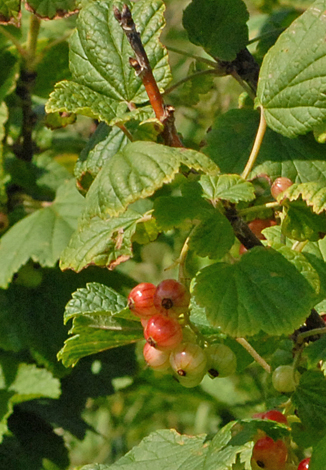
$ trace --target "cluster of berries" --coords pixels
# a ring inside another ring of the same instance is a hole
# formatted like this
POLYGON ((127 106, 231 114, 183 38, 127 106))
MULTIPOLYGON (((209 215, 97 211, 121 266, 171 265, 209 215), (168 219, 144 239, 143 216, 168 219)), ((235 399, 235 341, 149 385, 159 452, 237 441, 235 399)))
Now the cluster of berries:
MULTIPOLYGON (((287 465, 288 457, 288 450, 286 444, 281 439, 274 441, 270 436, 263 436, 256 441, 253 449, 251 461, 252 469, 257 470, 263 469, 270 470, 286 470, 290 468, 296 468, 296 470, 309 470, 310 458, 306 458, 299 463, 298 467, 296 467, 291 464, 287 465)), ((287 417, 277 410, 271 410, 264 413, 256 413, 253 417, 262 419, 266 419, 278 422, 284 424, 288 424, 287 417)))
POLYGON ((143 326, 146 343, 143 350, 143 354, 146 362, 153 370, 164 371, 171 370, 182 386, 189 388, 197 386, 207 372, 212 377, 224 377, 235 372, 236 368, 236 357, 228 346, 221 344, 212 344, 204 349, 196 343, 196 335, 185 324, 181 326, 181 319, 185 317, 189 307, 190 295, 184 285, 174 279, 168 279, 163 281, 157 286, 150 283, 142 283, 136 286, 130 293, 128 297, 128 306, 132 313, 139 317, 143 326))

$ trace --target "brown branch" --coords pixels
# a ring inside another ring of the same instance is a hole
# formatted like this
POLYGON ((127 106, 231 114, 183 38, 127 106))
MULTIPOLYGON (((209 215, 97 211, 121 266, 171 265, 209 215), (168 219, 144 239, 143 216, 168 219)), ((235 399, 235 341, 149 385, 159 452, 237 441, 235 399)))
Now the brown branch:
POLYGON ((149 61, 141 40, 140 35, 137 31, 135 24, 132 18, 131 12, 127 5, 124 5, 121 11, 116 7, 114 7, 114 15, 124 32, 137 58, 129 58, 130 65, 134 68, 137 75, 141 79, 147 93, 150 103, 153 108, 156 118, 164 124, 164 129, 162 136, 166 145, 177 147, 184 147, 176 131, 174 123, 174 107, 165 105, 152 71, 149 61))
POLYGON ((225 214, 227 218, 231 224, 235 235, 238 239, 245 247, 246 249, 250 249, 256 246, 264 246, 262 243, 251 230, 245 221, 239 215, 234 205, 225 206, 225 214))

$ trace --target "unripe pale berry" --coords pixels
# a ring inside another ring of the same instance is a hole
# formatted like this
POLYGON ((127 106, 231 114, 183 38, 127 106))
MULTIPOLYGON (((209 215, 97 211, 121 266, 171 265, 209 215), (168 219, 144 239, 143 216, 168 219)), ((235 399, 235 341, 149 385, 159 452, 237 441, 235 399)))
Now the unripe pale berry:
POLYGON ((144 330, 144 334, 145 338, 150 345, 155 348, 162 350, 171 350, 181 343, 183 335, 181 326, 177 320, 158 314, 149 319, 144 330))
POLYGON ((141 283, 134 287, 131 291, 128 297, 128 306, 132 313, 133 313, 137 316, 144 317, 149 317, 155 315, 157 312, 155 308, 153 300, 156 286, 150 283, 141 283))
POLYGON ((189 306, 190 299, 190 295, 185 286, 179 282, 173 279, 168 279, 161 282, 157 287, 154 296, 154 304, 158 312, 165 315, 177 318, 179 315, 186 312, 189 306))
POLYGON ((171 366, 181 384, 186 387, 194 387, 200 383, 205 374, 207 366, 207 358, 203 349, 195 343, 182 343, 171 352, 170 361, 171 366))
POLYGON ((274 199, 277 199, 279 195, 291 186, 293 185, 293 183, 289 178, 283 177, 278 177, 273 183, 271 187, 271 193, 274 199))
POLYGON ((160 371, 164 371, 170 369, 170 360, 169 362, 170 351, 162 351, 157 349, 153 347, 148 343, 146 342, 143 349, 143 355, 146 362, 152 369, 160 371))
POLYGON ((310 458, 306 458, 300 462, 298 467, 297 470, 309 470, 310 462, 310 458))
POLYGON ((266 436, 258 440, 255 444, 253 448, 251 463, 253 470, 258 470, 262 469, 271 470, 281 470, 285 469, 285 467, 288 455, 288 451, 286 446, 282 440, 274 441, 271 437, 266 436))
POLYGON ((219 344, 214 344, 208 347, 206 351, 207 359, 207 369, 210 376, 214 378, 217 377, 226 377, 235 373, 237 364, 236 357, 232 350, 227 346, 223 344, 217 343, 219 344))
POLYGON ((289 393, 293 392, 296 388, 298 384, 300 379, 300 375, 298 371, 294 371, 293 366, 289 365, 283 365, 276 368, 273 373, 272 377, 272 381, 274 388, 278 391, 282 393, 289 393))

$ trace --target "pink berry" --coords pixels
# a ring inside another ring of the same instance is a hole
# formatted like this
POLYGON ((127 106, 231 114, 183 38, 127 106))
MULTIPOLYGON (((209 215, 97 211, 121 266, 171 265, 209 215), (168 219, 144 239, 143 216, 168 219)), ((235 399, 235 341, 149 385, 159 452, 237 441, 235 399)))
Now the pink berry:
POLYGON ((266 436, 258 440, 255 444, 253 448, 251 463, 252 464, 252 468, 257 469, 263 468, 270 470, 281 470, 285 469, 285 465, 287 460, 288 455, 288 451, 286 446, 282 440, 274 441, 271 437, 266 436))
POLYGON ((291 186, 292 186, 293 182, 288 178, 284 177, 278 177, 273 183, 271 187, 271 193, 274 199, 277 199, 279 195, 291 186))
POLYGON ((170 350, 174 349, 177 345, 181 343, 183 335, 181 326, 177 320, 158 314, 149 319, 146 326, 144 330, 144 334, 145 338, 150 345, 155 348, 162 350, 170 350))
POLYGON ((256 236, 258 239, 263 240, 265 239, 265 236, 261 233, 264 229, 278 224, 275 221, 271 219, 256 219, 247 224, 251 230, 256 236))
POLYGON ((146 342, 143 349, 143 355, 145 360, 150 367, 155 370, 162 371, 170 369, 170 360, 169 362, 170 351, 162 351, 157 349, 153 347, 148 343, 146 342))
POLYGON ((277 410, 271 410, 264 413, 263 419, 271 420, 279 423, 288 424, 288 422, 286 416, 279 411, 277 410))
POLYGON ((187 311, 189 305, 190 299, 190 295, 185 286, 179 282, 172 279, 168 279, 161 282, 157 287, 154 296, 154 304, 158 312, 164 315, 175 317, 177 317, 181 314, 187 311))
POLYGON ((157 312, 153 301, 156 288, 154 284, 148 283, 141 283, 134 287, 131 291, 128 297, 128 306, 131 311, 137 316, 144 317, 149 317, 155 315, 157 312))

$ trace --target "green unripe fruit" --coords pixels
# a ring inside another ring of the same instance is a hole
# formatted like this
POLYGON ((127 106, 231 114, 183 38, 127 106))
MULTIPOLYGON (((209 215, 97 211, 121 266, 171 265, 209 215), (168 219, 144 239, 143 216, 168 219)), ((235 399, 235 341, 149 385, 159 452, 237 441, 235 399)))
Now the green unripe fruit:
POLYGON ((208 373, 212 378, 219 377, 226 377, 235 373, 236 372, 237 362, 236 357, 232 350, 227 346, 223 344, 218 343, 212 345, 207 348, 206 352, 208 360, 208 373))
POLYGON ((278 391, 282 393, 289 393, 293 392, 296 388, 300 380, 300 376, 299 372, 294 370, 293 366, 289 365, 283 365, 278 367, 277 367, 273 373, 272 377, 272 381, 274 388, 278 391))

